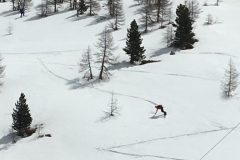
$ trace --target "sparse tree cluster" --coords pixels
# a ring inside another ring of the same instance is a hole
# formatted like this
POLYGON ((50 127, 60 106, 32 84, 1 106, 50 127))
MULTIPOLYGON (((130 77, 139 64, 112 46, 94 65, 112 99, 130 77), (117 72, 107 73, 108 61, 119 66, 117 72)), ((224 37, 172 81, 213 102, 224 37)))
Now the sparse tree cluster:
MULTIPOLYGON (((95 45, 97 49, 99 49, 100 50, 96 53, 95 53, 97 61, 94 63, 99 64, 100 67, 99 68, 100 72, 98 77, 101 81, 102 80, 106 78, 109 78, 111 74, 109 72, 107 68, 107 65, 113 65, 117 63, 117 57, 115 57, 113 53, 117 48, 114 43, 114 40, 112 35, 110 31, 105 27, 100 36, 97 43, 95 45)), ((79 64, 80 67, 79 72, 84 72, 84 78, 91 79, 93 79, 92 69, 91 65, 92 59, 91 54, 91 50, 89 47, 88 49, 83 55, 83 57, 80 63, 79 64)))

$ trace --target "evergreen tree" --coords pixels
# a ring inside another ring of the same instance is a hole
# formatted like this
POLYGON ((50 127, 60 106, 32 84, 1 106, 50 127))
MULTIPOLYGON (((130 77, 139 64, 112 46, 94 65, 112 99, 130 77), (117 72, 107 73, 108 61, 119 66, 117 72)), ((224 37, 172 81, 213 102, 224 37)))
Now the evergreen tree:
POLYGON ((190 13, 188 9, 185 5, 180 4, 177 8, 176 13, 177 16, 175 21, 176 21, 177 28, 175 36, 175 45, 183 49, 188 48, 193 48, 191 44, 193 44, 196 42, 194 38, 192 38, 196 35, 192 32, 193 27, 192 26, 193 22, 191 18, 190 17, 190 13))
POLYGON ((29 129, 32 121, 32 117, 31 116, 30 111, 27 104, 26 103, 25 95, 22 92, 21 95, 19 99, 15 105, 16 107, 16 109, 13 109, 13 115, 12 113, 13 121, 12 128, 17 131, 19 136, 23 136, 24 132, 29 129))
POLYGON ((84 14, 84 13, 87 9, 85 2, 85 0, 80 0, 78 4, 77 15, 77 17, 80 13, 80 15, 84 14))
POLYGON ((135 63, 133 62, 139 62, 145 59, 145 55, 143 55, 145 51, 144 47, 141 47, 142 40, 141 38, 141 34, 138 30, 138 26, 135 20, 136 19, 134 19, 131 24, 131 28, 127 30, 128 32, 127 37, 126 46, 123 50, 130 56, 130 63, 133 64, 135 63))

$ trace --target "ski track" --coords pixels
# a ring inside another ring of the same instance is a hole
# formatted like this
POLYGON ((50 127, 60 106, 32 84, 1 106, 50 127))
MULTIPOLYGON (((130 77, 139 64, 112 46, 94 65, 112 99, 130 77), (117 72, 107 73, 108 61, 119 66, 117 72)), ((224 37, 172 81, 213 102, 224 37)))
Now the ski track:
MULTIPOLYGON (((68 82, 70 82, 72 81, 56 74, 47 68, 45 64, 40 60, 42 59, 37 58, 38 61, 40 65, 44 67, 45 69, 46 70, 53 75, 58 78, 68 82)), ((113 93, 116 95, 128 97, 142 100, 146 102, 150 103, 154 105, 156 105, 158 104, 150 100, 145 99, 140 97, 129 95, 122 94, 120 93, 115 93, 117 92, 113 93)), ((73 83, 83 86, 81 87, 86 87, 91 88, 97 90, 101 92, 112 94, 112 91, 103 90, 101 89, 90 86, 87 86, 77 82, 75 82, 73 83)))
MULTIPOLYGON (((99 148, 98 150, 106 151, 107 152, 111 152, 116 154, 120 154, 122 155, 136 157, 141 158, 145 157, 162 159, 175 160, 188 160, 186 159, 176 158, 160 156, 156 155, 148 155, 142 154, 144 155, 138 154, 128 153, 111 150, 117 148, 141 144, 153 141, 159 140, 172 139, 187 136, 191 136, 200 134, 204 134, 209 133, 232 129, 233 128, 223 128, 225 129, 213 130, 200 132, 187 134, 180 135, 176 136, 166 137, 157 138, 149 140, 141 141, 133 143, 116 146, 111 147, 106 149, 101 149, 99 148)), ((42 62, 40 58, 37 58, 38 61, 40 65, 44 67, 48 72, 57 78, 61 79, 68 82, 70 82, 72 81, 56 74, 47 68, 45 64, 42 62)), ((150 100, 135 96, 118 93, 115 92, 116 95, 132 98, 137 99, 150 103, 154 105, 158 105, 156 103, 150 100)), ((87 86, 77 82, 74 82, 74 83, 79 85, 97 90, 104 93, 112 94, 112 91, 103 90, 101 89, 90 86, 87 86)), ((181 76, 186 77, 197 78, 191 76, 174 74, 166 74, 164 75, 181 76)), ((210 80, 212 79, 208 79, 202 78, 197 77, 199 79, 210 80)), ((145 71, 141 71, 139 72, 143 72, 145 71)))
POLYGON ((167 157, 155 155, 148 155, 142 154, 144 155, 140 154, 136 154, 123 152, 114 151, 114 150, 98 149, 98 150, 102 151, 100 150, 110 152, 117 154, 125 155, 126 156, 130 156, 138 158, 148 157, 151 158, 168 159, 169 160, 186 160, 188 159, 183 159, 177 158, 167 157))
POLYGON ((129 70, 120 70, 118 71, 131 72, 136 72, 143 73, 156 74, 170 76, 176 76, 185 77, 198 79, 205 80, 215 81, 219 81, 219 80, 207 78, 198 77, 189 75, 177 74, 173 74, 175 73, 171 74, 158 73, 152 72, 143 71, 129 70))
POLYGON ((231 128, 224 128, 222 129, 212 130, 199 132, 186 134, 179 135, 175 136, 165 137, 158 138, 142 141, 141 141, 133 143, 126 144, 117 146, 113 146, 109 148, 106 148, 106 150, 108 150, 112 149, 125 147, 135 145, 141 144, 153 141, 163 140, 170 139, 178 138, 188 136, 192 136, 197 135, 210 133, 215 132, 223 131, 233 129, 231 128))

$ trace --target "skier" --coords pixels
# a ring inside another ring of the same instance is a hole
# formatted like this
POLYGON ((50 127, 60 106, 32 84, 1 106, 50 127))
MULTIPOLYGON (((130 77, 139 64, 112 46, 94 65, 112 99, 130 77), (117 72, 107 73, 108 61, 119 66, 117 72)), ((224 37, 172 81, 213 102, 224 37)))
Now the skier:
POLYGON ((21 8, 20 10, 21 16, 20 17, 24 16, 24 8, 21 8))
POLYGON ((167 113, 168 112, 165 112, 162 105, 157 105, 156 107, 155 105, 156 111, 155 116, 157 114, 158 110, 162 110, 161 111, 164 115, 164 119, 166 117, 167 113))

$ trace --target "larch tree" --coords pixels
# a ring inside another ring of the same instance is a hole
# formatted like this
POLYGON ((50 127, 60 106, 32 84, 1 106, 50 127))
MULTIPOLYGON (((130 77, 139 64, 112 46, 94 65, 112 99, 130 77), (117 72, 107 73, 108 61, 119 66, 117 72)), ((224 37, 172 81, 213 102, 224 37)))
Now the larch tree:
POLYGON ((25 96, 22 92, 19 99, 15 105, 16 107, 16 109, 13 109, 13 113, 12 115, 13 121, 12 128, 17 131, 19 136, 24 136, 25 131, 27 131, 29 129, 32 122, 32 119, 28 105, 27 105, 25 96))
POLYGON ((99 4, 98 0, 87 0, 86 3, 87 7, 88 5, 89 11, 89 15, 92 16, 96 14, 97 12, 101 10, 100 4, 99 4))
POLYGON ((209 25, 213 24, 213 18, 211 14, 208 14, 206 19, 206 23, 205 24, 209 25))
POLYGON ((164 41, 166 42, 166 46, 169 47, 171 46, 173 42, 175 37, 174 33, 174 29, 172 25, 168 25, 166 29, 166 32, 164 34, 164 41))
POLYGON ((188 9, 185 5, 180 4, 177 8, 176 13, 177 16, 175 21, 176 21, 177 28, 176 31, 175 36, 175 40, 174 42, 176 47, 183 49, 189 49, 193 48, 192 43, 193 45, 196 41, 194 38, 195 34, 192 31, 193 27, 192 26, 193 22, 190 16, 190 13, 188 9))
POLYGON ((154 8, 156 11, 155 10, 156 21, 161 24, 160 27, 161 29, 163 26, 163 22, 170 19, 168 18, 171 17, 171 11, 172 1, 170 0, 156 0, 154 4, 154 8))
POLYGON ((82 54, 82 58, 80 62, 79 63, 79 72, 84 72, 84 77, 82 78, 87 78, 89 81, 89 79, 93 79, 92 69, 91 65, 92 59, 91 53, 91 49, 88 45, 88 49, 82 54))
POLYGON ((196 20, 199 16, 199 15, 201 12, 201 10, 199 6, 199 2, 196 0, 189 0, 187 4, 187 6, 190 12, 190 16, 193 21, 197 21, 196 20))
POLYGON ((111 28, 115 30, 118 30, 120 26, 125 24, 125 17, 123 8, 123 4, 122 0, 114 0, 113 4, 114 8, 114 20, 109 22, 110 29, 111 28))
POLYGON ((234 64, 231 58, 229 61, 228 67, 225 71, 225 78, 221 85, 223 93, 228 97, 231 96, 231 92, 235 90, 237 87, 239 83, 238 82, 238 78, 239 74, 238 74, 234 64))
POLYGON ((131 25, 130 29, 126 30, 129 32, 127 34, 126 47, 122 49, 124 50, 126 54, 130 56, 130 62, 131 64, 135 64, 136 62, 140 62, 146 58, 144 54, 145 50, 144 47, 141 47, 142 41, 141 34, 138 30, 138 26, 135 20, 133 20, 131 24, 131 25))
MULTIPOLYGON (((0 53, 0 79, 2 79, 3 78, 5 74, 4 75, 5 68, 4 64, 3 66, 2 63, 3 59, 0 53)), ((4 83, 0 81, 0 86, 4 85, 2 84, 4 83)))
POLYGON ((107 4, 110 17, 113 17, 115 13, 115 12, 114 9, 115 11, 114 4, 115 0, 107 0, 107 4))
POLYGON ((141 15, 141 18, 139 19, 140 23, 144 26, 144 33, 147 33, 148 32, 148 28, 150 24, 154 22, 153 17, 153 6, 151 2, 151 0, 143 0, 143 3, 140 9, 139 8, 137 12, 141 15))
POLYGON ((101 80, 105 78, 109 78, 110 73, 108 72, 107 65, 113 65, 117 63, 117 57, 114 56, 113 53, 117 48, 114 43, 114 40, 112 35, 110 31, 105 27, 101 34, 101 35, 98 40, 98 41, 95 46, 99 49, 99 52, 96 53, 97 59, 96 63, 99 63, 100 65, 100 70, 99 79, 101 80))

